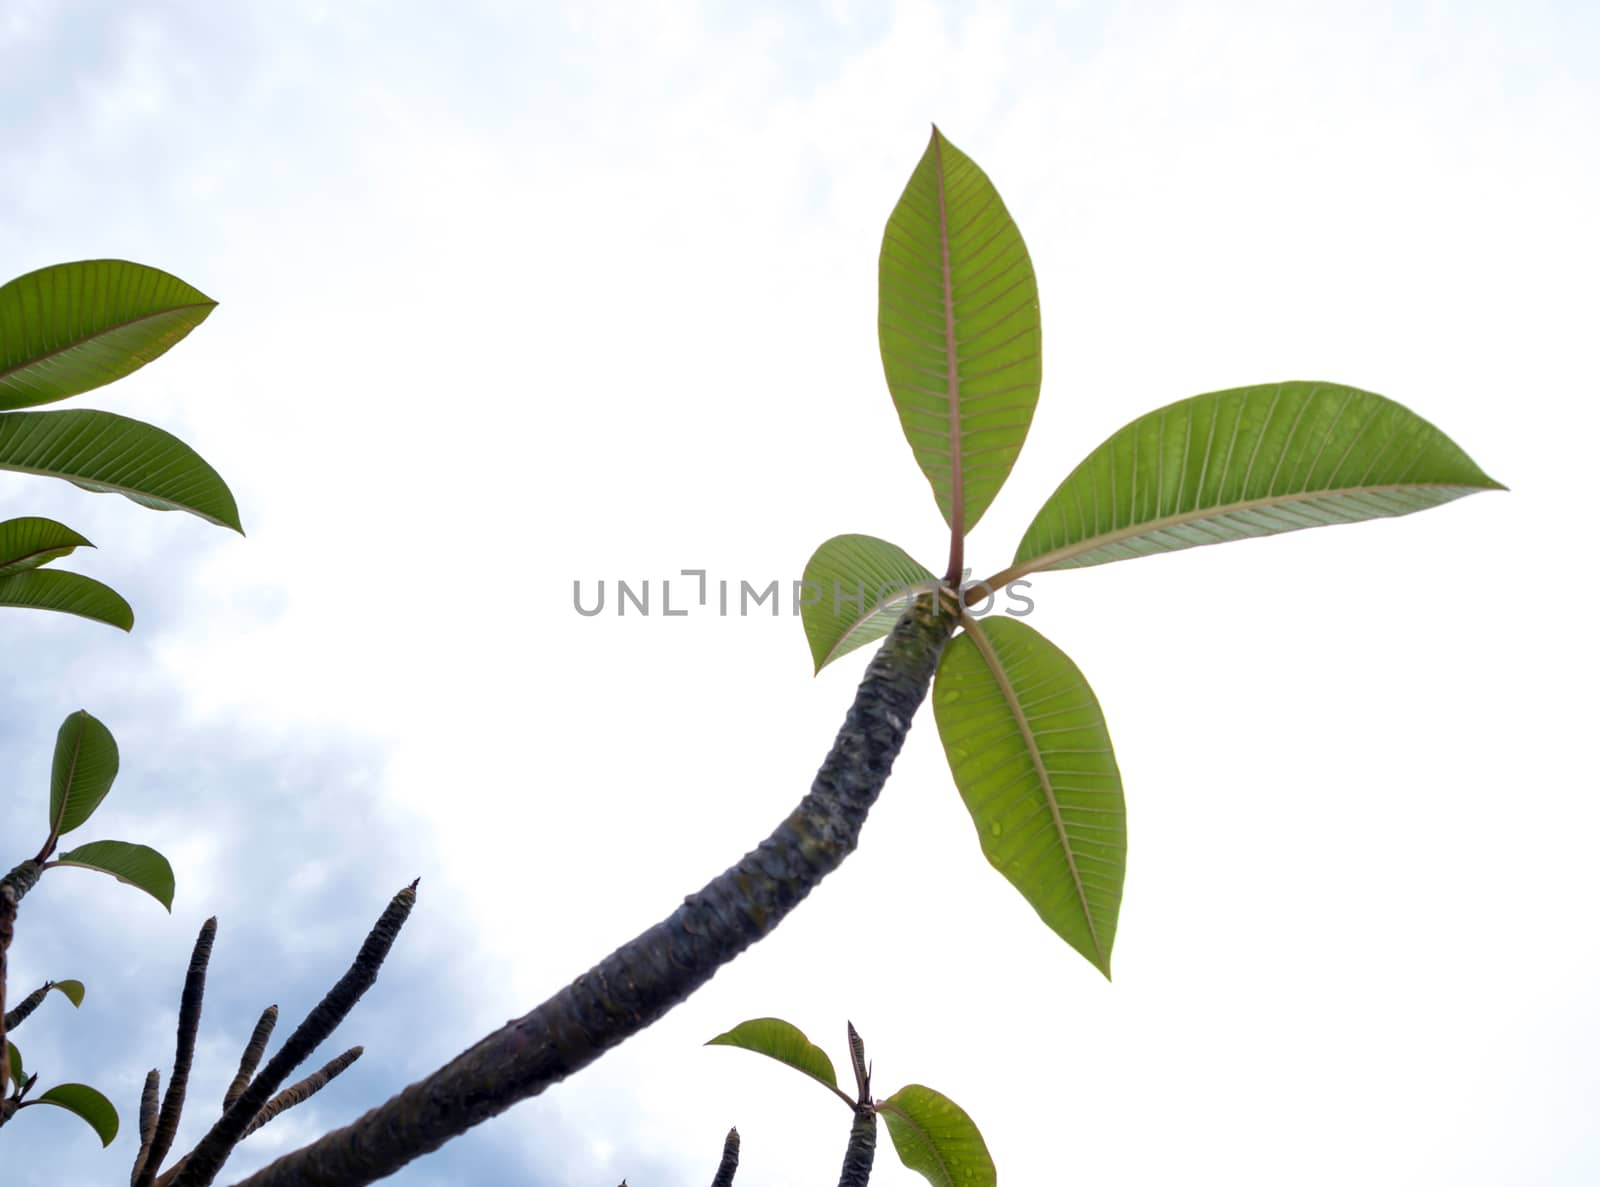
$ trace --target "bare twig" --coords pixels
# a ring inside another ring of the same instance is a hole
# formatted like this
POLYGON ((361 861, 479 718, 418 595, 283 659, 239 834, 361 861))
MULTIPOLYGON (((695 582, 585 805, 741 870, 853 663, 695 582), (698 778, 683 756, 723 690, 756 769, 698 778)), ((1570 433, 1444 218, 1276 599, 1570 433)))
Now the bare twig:
POLYGON ((181 1118, 203 1002, 206 973, 217 928, 217 919, 213 916, 205 921, 196 940, 181 997, 173 1071, 162 1101, 152 1140, 134 1187, 151 1187, 172 1145, 181 1118))
POLYGON ((740 1145, 740 1138, 736 1128, 730 1128, 725 1140, 721 1161, 713 1181, 712 1187, 732 1187, 739 1161, 740 1145))
POLYGON ((230 1108, 246 1089, 264 1053, 267 1044, 278 1017, 278 1007, 274 1004, 263 1011, 243 1051, 237 1073, 225 1093, 223 1104, 224 1111, 230 1108))
POLYGON ((155 1133, 159 1101, 159 1089, 160 1081, 159 1070, 153 1068, 148 1072, 141 1096, 139 1119, 140 1146, 134 1162, 130 1177, 130 1184, 137 1184, 148 1159, 155 1133))
POLYGON ((0 1036, 13 1031, 36 1010, 55 983, 47 981, 44 985, 32 992, 12 1009, 4 1013, 4 1026, 0 1030, 0 1036))
POLYGON ((396 894, 367 937, 350 969, 330 990, 188 1156, 183 1167, 173 1180, 174 1187, 207 1187, 257 1115, 288 1076, 336 1028, 374 981, 416 899, 416 881, 396 894))
POLYGON ((309 1099, 360 1058, 364 1048, 358 1045, 346 1051, 329 1062, 316 1072, 274 1096, 256 1115, 245 1130, 242 1137, 247 1137, 281 1113, 309 1099))
MULTIPOLYGON (((417 1157, 586 1066, 612 1047, 656 1021, 710 978, 718 968, 768 933, 854 849, 867 814, 881 791, 957 621, 944 595, 919 597, 903 615, 869 666, 846 720, 807 795, 768 838, 731 868, 685 900, 671 915, 623 946, 530 1013, 505 1025, 439 1069, 353 1122, 284 1157, 244 1180, 238 1187, 358 1187, 393 1173, 417 1157)), ((202 1187, 210 1177, 183 1182, 181 1187, 202 1187)))

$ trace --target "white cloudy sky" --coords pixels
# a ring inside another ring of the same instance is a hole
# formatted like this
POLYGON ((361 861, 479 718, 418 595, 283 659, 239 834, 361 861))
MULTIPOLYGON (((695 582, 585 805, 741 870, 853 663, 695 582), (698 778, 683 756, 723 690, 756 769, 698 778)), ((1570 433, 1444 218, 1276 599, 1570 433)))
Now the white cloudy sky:
MULTIPOLYGON (((167 267, 223 303, 192 339, 143 374, 80 402, 155 421, 192 441, 233 483, 249 538, 36 480, 0 475, 0 511, 59 516, 103 546, 74 565, 127 591, 141 618, 130 638, 77 620, 3 619, 1 860, 32 852, 58 720, 83 705, 117 731, 124 772, 96 827, 166 849, 180 874, 174 918, 112 883, 54 873, 23 908, 13 991, 51 975, 90 983, 81 1013, 52 1002, 17 1038, 45 1078, 94 1080, 131 1116, 144 1069, 169 1064, 178 982, 197 925, 222 918, 187 1140, 199 1132, 261 1005, 303 1009, 335 976, 391 892, 420 873, 423 897, 385 977, 341 1035, 369 1053, 339 1085, 243 1147, 238 1171, 349 1118, 537 1002, 739 856, 801 796, 841 717, 865 653, 813 679, 798 619, 578 617, 573 580, 792 580, 824 537, 870 531, 937 563, 943 526, 899 432, 876 359, 875 276, 881 226, 936 121, 1001 187, 1040 273, 1047 378, 1028 448, 968 547, 978 568, 1001 568, 1039 503, 1085 451, 1139 412, 1202 390, 1288 378, 1325 378, 1387 393, 1439 424, 1511 490, 1419 516, 1042 578, 1033 622, 1079 662, 1104 703, 1128 790, 1129 875, 1112 985, 1053 937, 982 859, 925 713, 854 857, 784 925, 663 1022, 579 1076, 403 1172, 394 1182, 685 1185, 707 1181, 730 1123, 744 1134, 743 1181, 782 1187, 836 1175, 849 1117, 810 1083, 704 1040, 748 1016, 787 1016, 842 1060, 846 1017, 864 1033, 883 1090, 922 1081, 967 1107, 1008 1183, 1583 1184, 1599 1176, 1600 946, 1594 938, 1593 577, 1583 507, 1594 462, 1600 21, 1582 4, 816 5, 0 3, 0 273, 104 255, 167 267)), ((29 1111, 3 1134, 7 1185, 121 1182, 133 1143, 104 1154, 70 1118, 29 1111)), ((912 1183, 884 1139, 875 1183, 912 1183)))

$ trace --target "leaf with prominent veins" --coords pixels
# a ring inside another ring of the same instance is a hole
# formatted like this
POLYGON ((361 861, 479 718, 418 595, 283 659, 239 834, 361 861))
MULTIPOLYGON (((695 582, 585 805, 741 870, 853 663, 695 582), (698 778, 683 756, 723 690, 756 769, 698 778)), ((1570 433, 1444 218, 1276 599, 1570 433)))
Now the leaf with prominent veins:
POLYGON ((886 225, 879 265, 879 340, 885 375, 907 438, 957 543, 976 524, 1006 479, 1022 446, 1037 403, 1041 372, 1041 340, 1037 285, 1024 241, 994 186, 980 168, 934 129, 930 143, 886 225))
POLYGON ((978 1127, 964 1110, 943 1094, 921 1085, 912 1083, 876 1105, 877 1112, 886 1120, 892 1141, 904 1165, 924 1176, 933 1187, 995 1187, 996 1169, 978 1127))
POLYGON ((160 270, 120 260, 87 260, 51 266, 27 274, 0 286, 0 409, 16 409, 55 401, 105 385, 136 370, 168 350, 208 316, 217 303, 181 280, 160 270))
POLYGON ((848 1105, 855 1107, 850 1098, 839 1089, 835 1070, 827 1054, 809 1040, 805 1034, 792 1024, 782 1019, 768 1017, 749 1020, 708 1041, 705 1045, 722 1045, 736 1047, 762 1054, 802 1072, 830 1089, 848 1105))
POLYGON ((1031 628, 1009 618, 976 619, 964 614, 965 631, 948 646, 938 671, 933 694, 935 719, 957 787, 973 819, 985 856, 1022 894, 1049 926, 1108 977, 1122 891, 1126 848, 1125 812, 1120 774, 1098 702, 1078 668, 1065 654, 1031 628))
POLYGON ((827 539, 810 558, 803 573, 807 599, 801 602, 801 616, 817 672, 835 659, 888 634, 914 595, 938 588, 937 577, 895 545, 870 535, 848 534, 827 539))
POLYGON ((61 411, 0 413, 0 469, 63 478, 87 490, 121 494, 146 507, 162 510, 184 510, 216 524, 242 532, 235 500, 219 474, 184 442, 154 426, 99 410, 74 409, 61 411))
POLYGON ((125 631, 131 630, 134 620, 132 609, 117 591, 81 574, 51 569, 29 569, 0 577, 0 606, 39 609, 71 614, 117 627, 125 631))
POLYGON ((87 539, 63 524, 41 517, 21 517, 0 522, 0 577, 37 568, 68 555, 78 547, 94 547, 87 539))
POLYGON ((1485 490, 1503 489, 1440 430, 1394 401, 1354 388, 1318 382, 1289 382, 1219 391, 1182 400, 1131 422, 1093 451, 1052 494, 1025 533, 1012 566, 991 580, 999 586, 1029 572, 1089 566, 1127 558, 1326 525, 1409 514, 1485 490))

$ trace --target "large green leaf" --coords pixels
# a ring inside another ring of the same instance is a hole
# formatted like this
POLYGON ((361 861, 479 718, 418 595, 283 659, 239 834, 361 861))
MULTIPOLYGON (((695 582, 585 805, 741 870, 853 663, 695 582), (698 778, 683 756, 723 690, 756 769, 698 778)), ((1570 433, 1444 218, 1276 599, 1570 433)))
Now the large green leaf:
POLYGON ((998 193, 981 169, 934 129, 930 143, 886 225, 879 261, 879 344, 886 377, 905 433, 946 520, 958 538, 973 528, 1002 486, 1022 446, 1037 403, 1041 376, 1041 336, 1037 286, 1025 244, 998 193))
POLYGON ((14 412, 0 414, 0 468, 63 478, 91 491, 120 493, 145 506, 161 510, 185 510, 214 523, 241 531, 237 508, 231 492, 215 470, 182 441, 159 428, 97 409, 47 412, 14 412))
POLYGON ((1005 579, 1044 569, 1064 569, 1317 526, 1409 514, 1484 490, 1502 489, 1441 431, 1399 404, 1370 392, 1327 383, 1287 382, 1215 392, 1180 401, 1131 422, 1093 451, 1056 490, 1029 526, 1005 579))
POLYGON ((120 260, 90 260, 51 266, 21 276, 0 287, 0 409, 16 409, 55 401, 110 383, 161 355, 205 319, 216 302, 177 278, 159 270, 120 260))
POLYGON ((808 597, 815 595, 816 601, 802 600, 802 621, 817 672, 834 660, 889 633, 915 591, 938 585, 935 576, 895 545, 870 535, 848 534, 827 539, 810 558, 803 573, 808 597))
POLYGON ((31 1100, 24 1102, 24 1106, 48 1104, 61 1108, 79 1117, 91 1126, 105 1146, 109 1146, 115 1138, 119 1128, 119 1121, 115 1108, 105 1096, 93 1088, 86 1085, 73 1083, 58 1085, 31 1100))
POLYGON ((1031 628, 1010 618, 968 619, 967 630, 951 642, 940 663, 933 692, 935 718, 955 782, 974 821, 986 858, 1019 890, 1047 924, 1108 977, 1122 891, 1126 848, 1125 812, 1120 775, 1099 704, 1080 671, 1066 655, 1031 628))
POLYGON ((175 880, 169 861, 157 851, 146 846, 113 840, 88 843, 62 854, 50 864, 86 868, 106 873, 149 894, 170 911, 175 888, 175 880))
POLYGON ((741 1023, 731 1030, 708 1041, 707 1045, 726 1045, 744 1049, 765 1055, 800 1071, 840 1094, 833 1065, 826 1053, 812 1043, 798 1028, 783 1020, 775 1018, 760 1018, 741 1023))
POLYGON ((5 1047, 5 1053, 9 1078, 12 1085, 20 1085, 25 1079, 25 1074, 21 1053, 11 1041, 7 1039, 5 1047))
POLYGON ((65 571, 34 569, 0 576, 0 606, 41 609, 67 613, 112 625, 126 631, 132 629, 134 617, 131 607, 121 595, 104 584, 82 575, 65 571))
POLYGON ((65 556, 80 546, 94 547, 87 539, 64 525, 42 517, 22 517, 0 522, 0 577, 33 569, 65 556))
POLYGON ((86 822, 109 791, 118 771, 119 757, 114 737, 106 726, 82 709, 67 716, 59 729, 52 764, 49 815, 52 836, 62 836, 86 822))
POLYGON ((923 1175, 935 1187, 994 1187, 997 1171, 980 1132, 970 1117, 956 1103, 934 1090, 915 1084, 906 1086, 876 1107, 885 1120, 897 1152, 906 1167, 923 1175))

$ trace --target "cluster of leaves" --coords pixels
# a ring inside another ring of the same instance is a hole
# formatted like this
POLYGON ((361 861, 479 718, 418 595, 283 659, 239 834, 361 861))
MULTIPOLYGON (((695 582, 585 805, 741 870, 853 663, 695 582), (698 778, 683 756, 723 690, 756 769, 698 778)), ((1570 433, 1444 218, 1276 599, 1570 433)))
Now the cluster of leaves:
MULTIPOLYGON (((168 350, 204 320, 216 303, 166 272, 119 260, 92 260, 47 267, 0 285, 0 469, 62 478, 90 491, 119 493, 148 508, 185 511, 241 532, 235 499, 219 475, 185 443, 156 427, 100 410, 19 411, 81 394, 128 375, 168 350)), ((19 903, 46 871, 62 866, 98 870, 145 891, 170 910, 175 884, 168 860, 147 846, 114 840, 92 841, 57 854, 59 839, 86 823, 109 791, 118 771, 119 755, 111 731, 84 710, 68 715, 58 733, 51 775, 47 836, 35 856, 14 867, 0 882, 0 1034, 6 1058, 0 1062, 0 1125, 31 1104, 52 1104, 80 1115, 108 1145, 119 1127, 116 1111, 101 1093, 83 1084, 64 1084, 30 1097, 38 1074, 26 1074, 21 1054, 6 1035, 27 1018, 53 987, 80 1005, 84 989, 78 981, 48 982, 9 1012, 5 1012, 6 962, 19 903)), ((75 530, 48 518, 27 516, 0 521, 0 606, 53 610, 131 630, 133 610, 118 592, 84 575, 45 567, 91 542, 75 530)))
MULTIPOLYGON (((62 478, 90 491, 119 493, 153 509, 188 511, 218 525, 242 531, 234 498, 217 472, 181 440, 158 428, 114 413, 87 409, 45 412, 18 411, 85 393, 127 375, 167 351, 209 315, 216 303, 199 291, 161 270, 117 260, 94 260, 51 266, 19 277, 0 287, 0 469, 62 478)), ((128 630, 133 625, 133 610, 115 590, 80 574, 43 567, 91 543, 72 528, 39 516, 0 521, 0 606, 21 606, 76 614, 128 630)))
POLYGON ((1022 236, 988 176, 936 130, 886 226, 879 263, 879 342, 886 379, 902 428, 950 531, 949 565, 942 581, 897 545, 865 534, 836 536, 818 547, 804 574, 821 595, 801 611, 816 670, 887 633, 916 592, 934 589, 958 607, 962 629, 942 656, 933 691, 935 718, 956 785, 973 820, 984 854, 1052 929, 1108 977, 1124 878, 1126 837, 1123 789, 1107 725, 1087 680, 1067 654, 1014 617, 983 617, 998 591, 1026 576, 1325 525, 1404 515, 1499 486, 1439 429, 1386 397, 1335 383, 1281 382, 1201 394, 1146 414, 1114 433, 1069 473, 1026 529, 1011 564, 983 581, 965 582, 964 539, 997 495, 1020 453, 1035 410, 1041 383, 1041 326, 1036 279, 1022 236))
POLYGON ((853 1025, 847 1024, 848 1045, 858 1094, 853 1098, 841 1089, 830 1057, 798 1028, 783 1020, 769 1017, 749 1020, 708 1041, 708 1045, 724 1045, 756 1052, 793 1068, 826 1087, 851 1110, 855 1122, 841 1182, 856 1178, 863 1182, 870 1171, 876 1117, 883 1117, 902 1163, 927 1178, 932 1187, 995 1187, 996 1170, 980 1131, 967 1113, 942 1093, 918 1084, 907 1085, 883 1100, 871 1096, 871 1066, 865 1061, 864 1046, 853 1025))
MULTIPOLYGON (((91 841, 55 855, 59 838, 85 824, 107 795, 118 771, 119 755, 110 729, 81 709, 67 717, 58 731, 50 784, 48 834, 37 855, 7 875, 9 911, 14 912, 17 903, 45 872, 58 867, 76 867, 100 871, 148 893, 170 911, 175 885, 172 868, 164 856, 150 847, 117 840, 91 841)), ((0 1096, 4 1096, 7 1078, 13 1087, 1 1125, 19 1108, 38 1103, 54 1104, 80 1115, 108 1145, 119 1130, 115 1108, 100 1092, 83 1084, 65 1084, 29 1099, 36 1077, 25 1075, 21 1052, 6 1038, 7 1069, 0 1071, 0 1096)), ((49 988, 58 989, 78 1006, 85 991, 80 981, 48 982, 5 1017, 0 1035, 7 1035, 29 1015, 49 988)))

